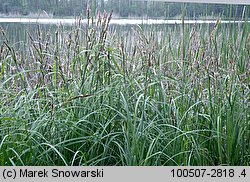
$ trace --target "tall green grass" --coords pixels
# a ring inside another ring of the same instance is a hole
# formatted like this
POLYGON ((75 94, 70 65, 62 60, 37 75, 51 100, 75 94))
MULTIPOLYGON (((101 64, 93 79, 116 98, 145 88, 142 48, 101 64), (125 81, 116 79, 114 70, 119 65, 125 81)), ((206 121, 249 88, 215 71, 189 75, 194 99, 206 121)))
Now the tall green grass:
POLYGON ((250 61, 250 45, 249 22, 240 23, 220 24, 220 17, 215 25, 205 24, 163 26, 144 25, 135 27, 126 33, 118 29, 112 29, 109 25, 112 14, 99 15, 98 19, 95 23, 87 10, 88 25, 82 25, 80 19, 70 31, 64 31, 63 27, 59 26, 57 32, 44 34, 38 24, 36 33, 30 33, 21 48, 17 48, 7 37, 5 32, 1 27, 2 39, 0 49, 0 165, 136 165, 250 165, 250 131, 249 127, 250 111, 250 81, 249 77, 250 61))

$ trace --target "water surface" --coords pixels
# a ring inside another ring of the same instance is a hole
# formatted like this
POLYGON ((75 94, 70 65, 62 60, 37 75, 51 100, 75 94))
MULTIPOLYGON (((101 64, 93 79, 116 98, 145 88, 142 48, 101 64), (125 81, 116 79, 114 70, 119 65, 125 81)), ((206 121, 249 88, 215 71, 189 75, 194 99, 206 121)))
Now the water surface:
MULTIPOLYGON (((74 24, 79 20, 75 19, 58 19, 40 18, 0 18, 0 23, 30 23, 49 24, 74 24)), ((182 20, 177 20, 179 19, 174 20, 174 19, 169 20, 159 19, 112 19, 110 23, 112 24, 123 25, 127 25, 146 24, 182 24, 182 20)), ((206 23, 208 24, 212 23, 216 23, 217 20, 185 20, 184 23, 187 24, 194 24, 194 23, 198 24, 202 24, 206 23)), ((221 23, 227 23, 225 24, 232 23, 239 23, 243 21, 236 21, 222 20, 221 23)), ((87 19, 83 19, 82 22, 83 23, 87 23, 87 19)))

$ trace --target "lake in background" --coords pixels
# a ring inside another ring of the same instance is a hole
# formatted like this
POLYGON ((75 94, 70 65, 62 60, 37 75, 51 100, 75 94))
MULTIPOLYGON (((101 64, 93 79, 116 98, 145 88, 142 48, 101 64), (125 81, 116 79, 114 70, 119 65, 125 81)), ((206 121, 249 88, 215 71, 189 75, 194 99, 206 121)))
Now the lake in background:
MULTIPOLYGON (((9 40, 17 45, 22 42, 26 42, 29 38, 28 32, 35 37, 37 34, 37 26, 40 25, 39 27, 42 33, 47 34, 45 33, 49 32, 53 35, 57 31, 60 33, 69 33, 74 30, 74 25, 79 21, 75 19, 47 19, 43 18, 39 19, 35 18, 0 18, 0 24, 4 29, 8 36, 9 40)), ((152 32, 152 31, 160 37, 161 37, 162 32, 175 33, 175 29, 180 29, 182 26, 182 20, 178 19, 177 20, 143 19, 112 19, 110 23, 110 27, 109 31, 111 34, 115 33, 121 36, 132 37, 129 39, 133 39, 133 28, 140 26, 144 30, 146 34, 152 32)), ((198 24, 201 30, 205 30, 200 27, 206 26, 208 31, 212 29, 217 20, 186 20, 184 21, 186 29, 190 29, 196 24, 198 24)), ((221 24, 223 24, 226 26, 229 24, 236 24, 238 25, 242 23, 242 21, 233 21, 221 20, 221 24)), ((84 25, 86 27, 87 19, 82 19, 82 28, 84 32, 84 25)), ((2 35, 0 35, 0 41, 2 41, 2 35)))

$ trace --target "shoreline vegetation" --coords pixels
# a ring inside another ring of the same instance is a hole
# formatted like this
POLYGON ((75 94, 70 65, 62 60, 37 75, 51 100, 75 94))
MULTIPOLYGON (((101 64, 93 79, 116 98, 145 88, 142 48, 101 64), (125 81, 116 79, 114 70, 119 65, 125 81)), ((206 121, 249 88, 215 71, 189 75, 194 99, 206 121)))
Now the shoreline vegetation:
MULTIPOLYGON (((28 18, 35 19, 76 19, 76 16, 54 16, 53 14, 41 13, 32 13, 28 15, 14 14, 1 14, 0 12, 0 19, 3 18, 17 18, 30 19, 28 18)), ((150 19, 157 20, 179 20, 182 18, 182 14, 177 15, 172 17, 157 17, 139 16, 132 16, 126 17, 116 16, 112 16, 112 20, 133 19, 137 19, 146 20, 150 19)), ((217 19, 219 15, 203 15, 205 16, 193 17, 189 17, 185 16, 184 19, 187 20, 215 20, 217 19)), ((224 17, 223 19, 230 21, 240 21, 238 20, 250 21, 250 17, 249 17, 242 15, 242 17, 241 18, 237 18, 233 17, 232 18, 224 17)), ((77 18, 81 17, 82 18, 82 15, 78 16, 77 17, 77 18)), ((86 17, 82 19, 88 19, 86 17)), ((97 19, 98 19, 98 17, 94 17, 97 19)))
POLYGON ((155 19, 166 19, 179 18, 182 14, 182 10, 185 6, 186 12, 185 17, 193 18, 208 17, 208 16, 215 17, 221 16, 222 18, 235 19, 243 18, 250 18, 246 16, 249 15, 249 5, 241 5, 219 4, 188 3, 168 2, 145 1, 123 0, 90 0, 58 0, 50 1, 52 0, 35 1, 31 0, 15 1, 11 1, 7 2, 4 0, 0 0, 0 14, 3 15, 16 16, 49 17, 69 17, 73 18, 81 14, 83 18, 87 18, 86 15, 86 8, 88 2, 91 9, 91 16, 95 16, 99 12, 103 13, 105 10, 109 12, 113 11, 113 18, 139 18, 141 17, 155 19))
POLYGON ((184 24, 184 9, 182 17, 182 24, 170 27, 165 25, 162 29, 154 26, 134 26, 131 31, 124 33, 117 28, 110 29, 111 13, 97 14, 98 21, 93 23, 89 4, 86 12, 87 24, 82 24, 79 20, 70 30, 64 31, 64 27, 60 26, 54 31, 42 32, 39 23, 35 32, 28 32, 25 40, 18 45, 8 39, 8 33, 0 26, 0 60, 0 165, 26 165, 37 166, 41 165, 104 166, 116 165, 121 166, 142 166, 189 165, 193 166, 208 165, 250 165, 250 30, 249 21, 241 24, 222 24, 219 16, 215 24, 184 24))

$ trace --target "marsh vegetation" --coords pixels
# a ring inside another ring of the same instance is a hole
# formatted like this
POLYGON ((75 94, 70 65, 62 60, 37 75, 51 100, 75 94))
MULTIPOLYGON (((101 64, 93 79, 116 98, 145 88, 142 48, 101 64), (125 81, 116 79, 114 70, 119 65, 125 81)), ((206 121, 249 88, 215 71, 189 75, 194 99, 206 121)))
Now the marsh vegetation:
POLYGON ((107 13, 99 14, 95 23, 88 7, 86 15, 88 20, 87 24, 81 24, 80 19, 74 26, 68 27, 60 26, 45 30, 39 24, 31 31, 22 34, 24 40, 14 42, 9 36, 10 32, 1 27, 0 58, 0 165, 151 165, 249 165, 250 157, 250 60, 250 32, 249 22, 243 20, 241 23, 220 24, 221 18, 214 24, 185 24, 183 12, 183 24, 169 25, 161 25, 115 26, 109 26, 112 15, 107 13))

